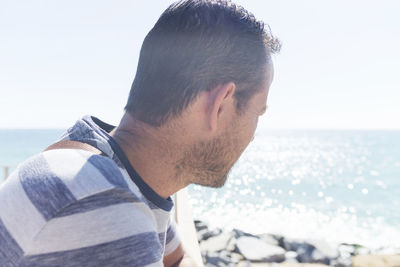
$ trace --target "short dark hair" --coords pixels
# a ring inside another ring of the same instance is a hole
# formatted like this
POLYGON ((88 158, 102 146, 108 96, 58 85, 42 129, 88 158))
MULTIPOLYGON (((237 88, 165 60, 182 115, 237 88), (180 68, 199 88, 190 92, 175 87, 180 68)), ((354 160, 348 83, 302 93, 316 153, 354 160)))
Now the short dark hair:
POLYGON ((237 87, 235 95, 237 102, 237 111, 242 110, 252 95, 259 90, 261 85, 265 78, 266 66, 271 54, 280 50, 280 42, 271 33, 269 26, 265 27, 263 22, 258 20, 248 11, 230 1, 206 0, 183 0, 173 4, 166 9, 143 41, 136 75, 133 82, 125 110, 137 119, 154 126, 159 126, 169 119, 178 115, 195 99, 199 92, 212 89, 219 85, 234 81, 237 87))

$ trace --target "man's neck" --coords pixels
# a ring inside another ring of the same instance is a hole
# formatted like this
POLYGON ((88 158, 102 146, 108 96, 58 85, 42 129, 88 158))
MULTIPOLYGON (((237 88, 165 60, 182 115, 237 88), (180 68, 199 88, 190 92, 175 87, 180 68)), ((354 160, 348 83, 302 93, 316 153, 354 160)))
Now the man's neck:
POLYGON ((158 194, 165 199, 176 192, 188 185, 185 179, 186 174, 176 168, 177 162, 179 162, 183 154, 182 143, 174 143, 174 138, 166 138, 166 134, 162 129, 154 131, 148 125, 133 119, 130 115, 125 115, 119 126, 110 133, 125 153, 130 163, 145 182, 158 194))

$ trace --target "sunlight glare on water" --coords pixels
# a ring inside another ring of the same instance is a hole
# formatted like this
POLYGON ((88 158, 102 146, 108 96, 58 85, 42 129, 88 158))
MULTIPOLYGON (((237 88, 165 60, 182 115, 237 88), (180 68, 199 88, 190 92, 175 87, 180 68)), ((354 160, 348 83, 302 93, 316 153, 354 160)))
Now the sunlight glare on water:
POLYGON ((220 189, 211 189, 192 185, 189 190, 193 207, 194 217, 204 220, 215 227, 238 228, 255 233, 268 232, 298 238, 318 238, 338 242, 358 243, 374 247, 393 245, 400 245, 400 218, 398 197, 400 193, 400 168, 398 162, 400 155, 400 133, 395 131, 282 131, 275 130, 268 132, 262 132, 248 148, 233 169, 225 186, 220 189))

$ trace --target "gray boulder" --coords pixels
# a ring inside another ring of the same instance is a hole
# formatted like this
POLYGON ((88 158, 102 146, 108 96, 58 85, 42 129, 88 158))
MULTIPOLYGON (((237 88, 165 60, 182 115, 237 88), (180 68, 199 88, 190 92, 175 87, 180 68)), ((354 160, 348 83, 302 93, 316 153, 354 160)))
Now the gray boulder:
POLYGON ((252 261, 275 262, 280 262, 285 260, 285 253, 286 251, 282 248, 278 246, 268 244, 259 239, 255 237, 249 236, 242 236, 237 239, 236 245, 238 249, 245 259, 252 261))
POLYGON ((285 262, 288 263, 298 263, 297 258, 298 255, 297 252, 291 251, 287 251, 285 254, 285 262))
POLYGON ((215 229, 213 230, 204 230, 204 232, 202 234, 201 239, 199 239, 200 241, 203 240, 203 241, 208 239, 212 237, 220 235, 222 232, 222 230, 220 229, 215 229))
POLYGON ((335 258, 339 257, 338 246, 338 244, 330 243, 327 242, 322 240, 309 240, 308 243, 312 245, 323 255, 328 258, 334 259, 335 258))
POLYGON ((350 257, 345 258, 339 257, 339 258, 331 260, 330 265, 333 267, 352 267, 352 258, 350 257))
POLYGON ((356 250, 354 246, 346 244, 340 244, 338 248, 339 256, 345 258, 347 258, 355 255, 356 250))
POLYGON ((213 236, 205 240, 200 243, 200 249, 203 251, 216 252, 221 251, 226 249, 230 240, 232 237, 231 233, 224 232, 218 235, 214 236, 213 236))
POLYGON ((194 220, 195 227, 197 231, 203 230, 205 230, 203 229, 208 230, 208 226, 205 222, 198 220, 194 220))
POLYGON ((330 258, 323 254, 320 250, 316 249, 315 248, 312 252, 311 257, 311 261, 309 262, 316 263, 322 263, 328 265, 330 264, 330 258))
POLYGON ((267 234, 261 234, 256 236, 258 237, 258 238, 268 244, 277 246, 279 245, 279 241, 272 236, 273 235, 267 234))
POLYGON ((206 263, 206 266, 227 266, 231 267, 235 266, 235 263, 232 263, 230 259, 226 254, 217 252, 207 252, 203 257, 206 263))
POLYGON ((297 239, 283 238, 280 242, 282 247, 286 250, 289 251, 297 251, 301 248, 304 250, 310 250, 314 249, 314 247, 303 240, 299 239, 297 239))
POLYGON ((296 244, 297 251, 296 249, 297 255, 298 253, 297 260, 301 263, 308 263, 315 262, 313 259, 313 253, 315 249, 315 247, 307 243, 303 243, 299 244, 296 244))

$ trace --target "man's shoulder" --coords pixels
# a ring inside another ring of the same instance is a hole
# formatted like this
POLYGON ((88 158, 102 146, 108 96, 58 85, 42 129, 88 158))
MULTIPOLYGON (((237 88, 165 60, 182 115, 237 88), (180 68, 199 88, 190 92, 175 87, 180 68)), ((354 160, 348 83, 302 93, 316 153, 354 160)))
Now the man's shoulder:
POLYGON ((112 185, 120 187, 127 187, 126 181, 118 165, 111 159, 105 156, 101 156, 85 150, 77 149, 56 149, 43 152, 29 159, 22 164, 19 169, 19 176, 23 179, 33 179, 50 180, 59 179, 66 183, 72 183, 77 182, 80 186, 89 185, 93 187, 99 186, 104 187, 108 187, 112 185))
POLYGON ((157 223, 150 207, 129 188, 122 174, 117 165, 108 158, 83 151, 73 151, 64 149, 45 152, 32 157, 20 165, 17 169, 0 188, 0 235, 8 237, 6 245, 0 248, 0 254, 16 254, 14 258, 6 255, 8 261, 21 259, 27 265, 40 265, 44 262, 50 262, 56 264, 62 258, 73 258, 76 265, 84 266, 88 261, 92 262, 98 260, 99 265, 104 263, 100 259, 114 263, 119 259, 124 262, 135 260, 140 260, 148 264, 161 260, 162 248, 159 238, 157 223), (144 251, 143 244, 147 246, 144 251))
POLYGON ((118 187, 126 188, 128 187, 127 182, 123 174, 123 170, 110 157, 95 154, 89 151, 78 149, 57 149, 44 152, 42 155, 49 169, 58 177, 63 180, 78 180, 82 186, 82 182, 93 186, 97 185, 109 187, 111 185, 118 187), (81 181, 82 177, 86 180, 81 181))
POLYGON ((43 217, 47 220, 54 216, 62 209, 77 202, 87 201, 98 205, 102 202, 140 202, 141 195, 139 196, 129 189, 127 180, 124 176, 122 171, 113 160, 103 156, 97 155, 87 151, 74 149, 59 149, 44 152, 36 155, 23 162, 10 177, 1 190, 2 191, 18 191, 18 194, 12 194, 17 197, 23 193, 31 203, 42 213, 43 217))

